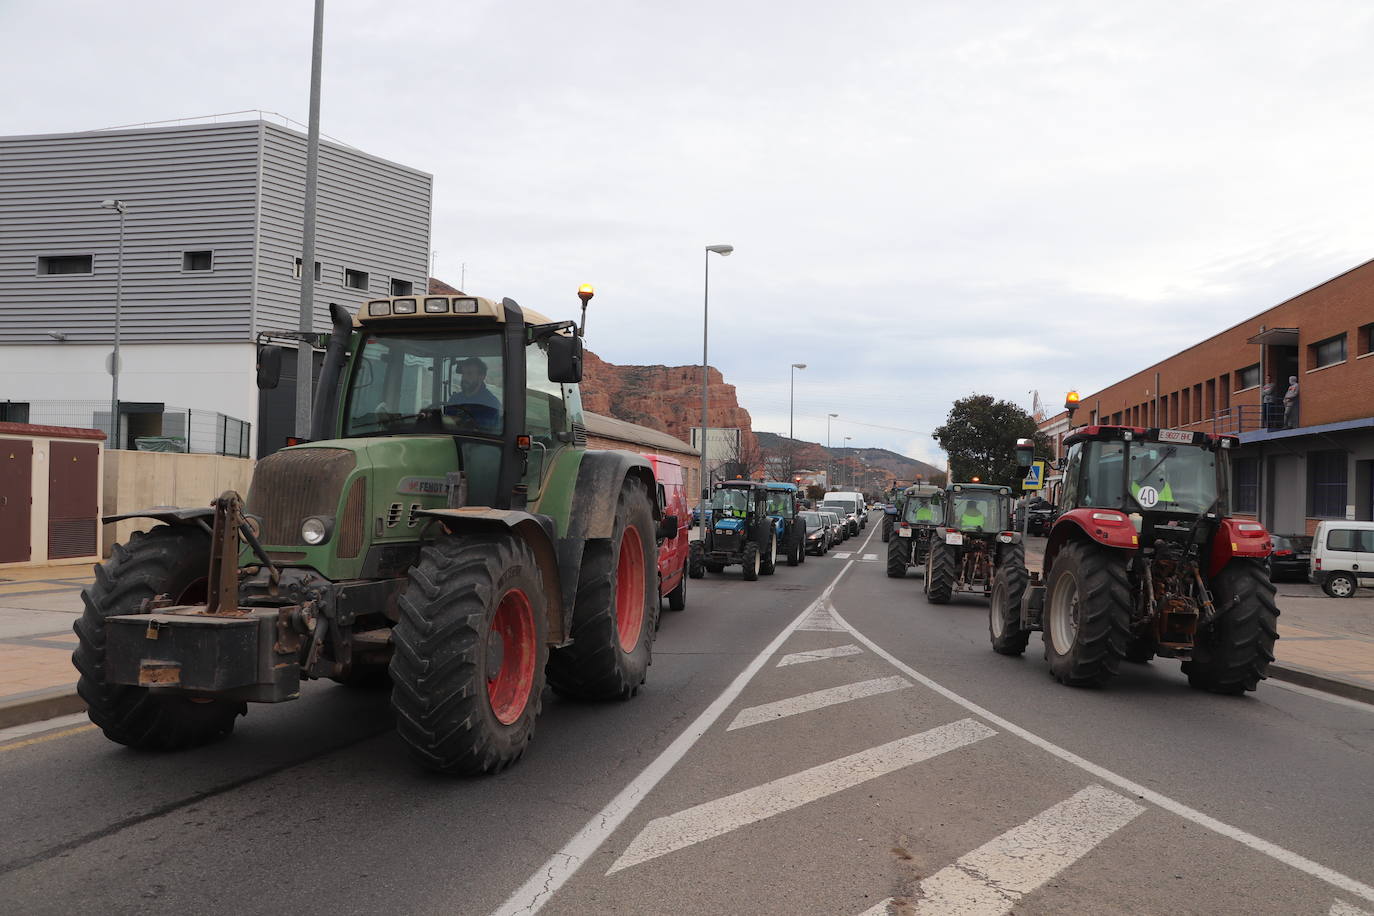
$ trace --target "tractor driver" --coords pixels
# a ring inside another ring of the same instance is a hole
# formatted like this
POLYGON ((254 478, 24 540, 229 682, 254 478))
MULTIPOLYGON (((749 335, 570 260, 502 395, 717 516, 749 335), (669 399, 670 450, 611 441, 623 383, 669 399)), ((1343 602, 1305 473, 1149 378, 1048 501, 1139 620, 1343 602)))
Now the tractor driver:
POLYGON ((494 432, 499 430, 500 422, 501 404, 485 384, 488 371, 486 363, 475 355, 461 361, 458 365, 460 376, 459 386, 450 396, 444 408, 444 415, 456 420, 460 426, 471 426, 483 431, 494 432))
POLYGON ((963 504, 959 525, 960 529, 975 529, 982 530, 986 520, 985 507, 981 500, 971 500, 963 504))

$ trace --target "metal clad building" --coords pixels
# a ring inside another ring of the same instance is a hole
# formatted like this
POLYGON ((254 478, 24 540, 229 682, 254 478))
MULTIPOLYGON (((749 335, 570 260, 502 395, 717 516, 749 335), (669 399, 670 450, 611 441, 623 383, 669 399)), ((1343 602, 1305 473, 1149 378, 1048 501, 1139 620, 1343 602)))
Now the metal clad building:
MULTIPOLYGON (((264 120, 0 138, 0 402, 107 399, 111 383, 104 364, 113 340, 120 215, 98 205, 110 197, 126 201, 123 278, 121 402, 170 402, 250 420, 257 431, 261 406, 253 381, 256 333, 297 327, 306 140, 303 134, 264 120)), ((316 330, 326 331, 328 302, 354 307, 369 296, 424 290, 428 276, 432 175, 336 143, 322 141, 317 233, 316 330)), ((291 402, 293 380, 263 401, 291 402)))

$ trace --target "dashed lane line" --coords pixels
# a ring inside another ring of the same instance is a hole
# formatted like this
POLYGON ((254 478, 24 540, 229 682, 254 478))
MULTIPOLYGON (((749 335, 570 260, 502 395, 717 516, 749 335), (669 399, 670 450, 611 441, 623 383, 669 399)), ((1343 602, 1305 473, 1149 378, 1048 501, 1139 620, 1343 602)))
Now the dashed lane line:
POLYGON ((866 553, 861 557, 865 561, 876 561, 878 558, 878 554, 874 553, 866 553))
POLYGON ((829 648, 792 653, 783 656, 775 667, 781 667, 834 658, 862 654, 863 650, 858 646, 850 644, 829 648))
POLYGON ((892 692, 913 686, 911 682, 899 675, 863 681, 815 691, 778 701, 747 708, 740 711, 728 727, 727 731, 735 730, 856 700, 892 692))
POLYGON ((865 911, 861 916, 886 916, 892 907, 905 916, 1000 916, 1010 912, 1022 898, 1034 891, 1089 852, 1144 811, 1145 807, 1101 786, 1092 785, 1004 833, 920 882, 918 895, 912 899, 889 899, 865 911))
POLYGON ((832 606, 831 618, 846 628, 860 643, 915 681, 959 705, 995 726, 1002 729, 1122 790, 1174 814, 1365 900, 1374 902, 1374 887, 1343 874, 1292 851, 1215 818, 1090 761, 996 714, 929 678, 898 659, 847 622, 832 606))
POLYGON ((605 874, 609 875, 793 809, 997 734, 994 730, 972 719, 963 719, 863 751, 650 821, 605 874))
POLYGON ((848 560, 852 556, 852 552, 837 552, 833 554, 834 558, 841 560, 848 560))

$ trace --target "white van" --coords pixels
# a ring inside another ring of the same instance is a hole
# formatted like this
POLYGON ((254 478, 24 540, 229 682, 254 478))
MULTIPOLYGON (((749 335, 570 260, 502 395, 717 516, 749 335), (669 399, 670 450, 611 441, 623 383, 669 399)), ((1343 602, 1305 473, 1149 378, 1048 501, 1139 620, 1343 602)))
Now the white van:
POLYGON ((829 491, 822 498, 822 506, 827 504, 837 507, 843 507, 846 515, 851 517, 851 533, 856 534, 867 525, 867 514, 863 497, 861 493, 850 491, 829 491))
POLYGON ((1352 597, 1359 586, 1374 587, 1374 521, 1332 521, 1319 521, 1312 543, 1309 576, 1311 581, 1321 586, 1327 595, 1334 597, 1352 597))

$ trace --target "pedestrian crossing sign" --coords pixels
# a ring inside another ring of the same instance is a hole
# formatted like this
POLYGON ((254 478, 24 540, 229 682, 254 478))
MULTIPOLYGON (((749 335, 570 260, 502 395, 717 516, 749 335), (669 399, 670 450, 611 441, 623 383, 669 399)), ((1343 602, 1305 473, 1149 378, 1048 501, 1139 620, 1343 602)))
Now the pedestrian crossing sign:
POLYGON ((1042 460, 1035 460, 1029 468, 1022 486, 1023 491, 1036 490, 1043 489, 1044 485, 1046 462, 1042 460))

